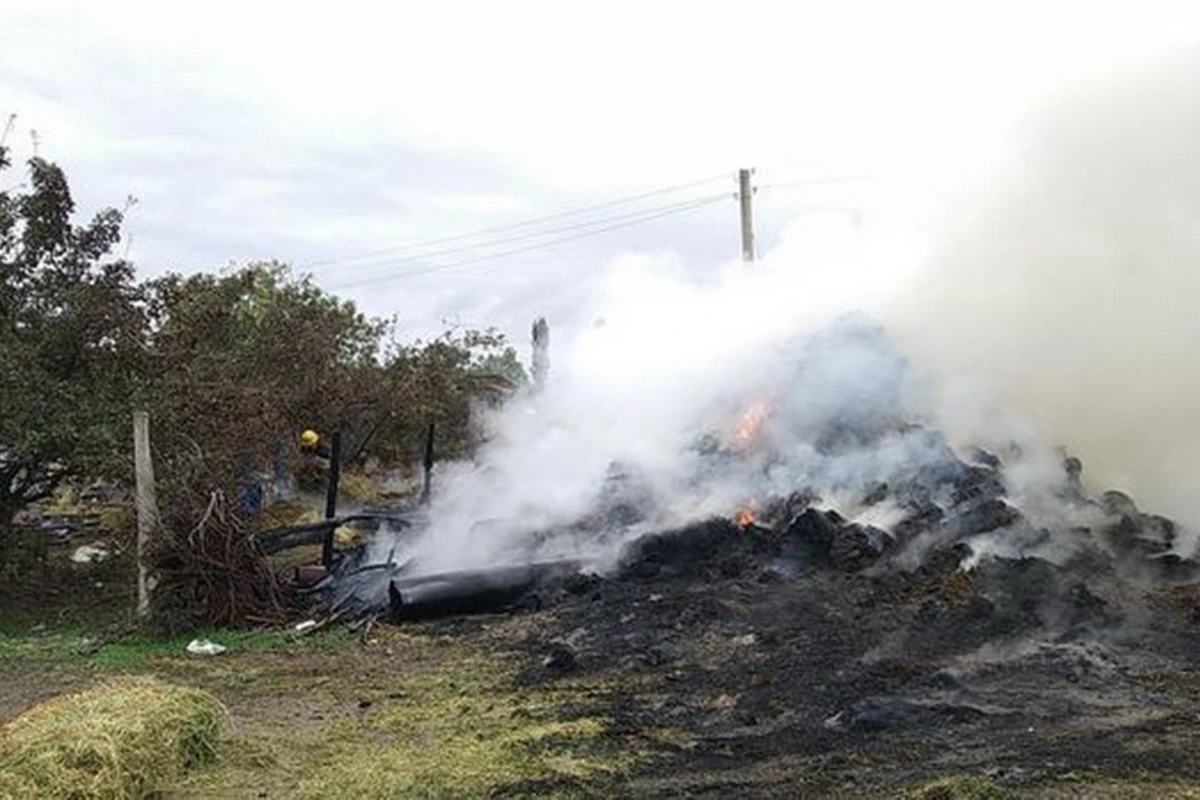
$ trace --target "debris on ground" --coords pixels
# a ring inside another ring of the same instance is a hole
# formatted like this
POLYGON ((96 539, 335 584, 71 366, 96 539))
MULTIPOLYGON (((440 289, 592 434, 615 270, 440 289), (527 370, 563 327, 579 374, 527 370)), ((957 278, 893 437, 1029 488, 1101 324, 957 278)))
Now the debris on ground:
POLYGON ((214 656, 226 652, 227 648, 221 645, 205 639, 193 639, 186 647, 187 652, 196 655, 214 656))
POLYGON ((89 564, 102 562, 111 555, 111 551, 104 543, 94 542, 94 543, 80 546, 73 551, 71 555, 71 562, 78 564, 89 564))

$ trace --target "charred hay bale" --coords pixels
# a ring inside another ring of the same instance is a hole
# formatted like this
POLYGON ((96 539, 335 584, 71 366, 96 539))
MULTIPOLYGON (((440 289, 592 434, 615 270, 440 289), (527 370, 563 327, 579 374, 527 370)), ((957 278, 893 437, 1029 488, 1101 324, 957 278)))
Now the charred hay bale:
POLYGON ((1083 466, 1081 460, 1076 457, 1069 456, 1064 458, 1063 467, 1066 477, 1066 483, 1071 492, 1079 496, 1083 496, 1082 477, 1083 466))
POLYGON ((909 505, 910 513, 892 528, 892 534, 899 544, 904 544, 918 535, 940 525, 945 515, 941 507, 933 503, 913 503, 909 505))
POLYGON ((977 611, 984 606, 989 614, 992 606, 982 600, 975 574, 961 566, 969 556, 969 548, 961 545, 953 547, 942 547, 931 551, 924 562, 913 572, 904 575, 907 597, 920 602, 919 614, 926 616, 943 614, 949 609, 973 609, 977 611))
POLYGON ((749 569, 759 560, 767 544, 756 529, 742 530, 729 519, 717 518, 675 530, 644 536, 629 544, 621 557, 620 576, 635 578, 676 577, 700 578, 737 576, 749 569))
POLYGON ((1120 499, 1107 497, 1118 493, 1106 493, 1105 510, 1122 511, 1111 524, 1101 530, 1101 536, 1121 556, 1143 559, 1155 559, 1165 556, 1173 549, 1177 536, 1177 527, 1174 521, 1160 515, 1146 514, 1131 509, 1132 503, 1123 503, 1120 499))
POLYGON ((1101 495, 1101 504, 1106 513, 1113 517, 1136 516, 1139 512, 1135 503, 1129 496, 1122 492, 1115 490, 1108 490, 1101 495))
POLYGON ((941 591, 942 587, 955 576, 968 575, 960 566, 970 555, 970 548, 963 544, 950 547, 938 547, 930 551, 919 565, 912 572, 893 571, 880 576, 880 580, 886 583, 897 584, 890 591, 902 591, 904 595, 921 597, 941 591))
POLYGON ((1084 625, 1106 625, 1119 621, 1119 615, 1101 598, 1094 594, 1088 586, 1067 570, 1045 559, 1030 557, 1015 559, 993 557, 984 560, 974 569, 981 592, 993 605, 997 615, 1030 624, 1059 629, 1069 629, 1084 625))
POLYGON ((887 532, 872 526, 851 523, 842 527, 834 534, 829 546, 829 559, 835 566, 847 572, 854 572, 864 569, 874 563, 886 553, 893 549, 894 541, 887 532))
POLYGON ((1174 545, 1177 534, 1177 526, 1174 521, 1166 517, 1155 514, 1144 515, 1143 522, 1144 527, 1149 530, 1154 532, 1162 541, 1169 545, 1174 545))
POLYGON ((993 500, 1005 496, 1005 487, 998 471, 990 467, 974 465, 965 465, 962 473, 954 482, 950 501, 955 505, 993 500))
POLYGON ((1191 624, 1200 624, 1200 585, 1192 584, 1172 588, 1169 592, 1155 599, 1159 603, 1165 603, 1166 610, 1172 610, 1182 614, 1191 624))
POLYGON ((831 546, 846 521, 836 511, 808 508, 793 520, 784 533, 788 549, 795 555, 822 563, 829 562, 831 546))
POLYGON ((836 455, 855 450, 872 447, 887 435, 894 432, 896 426, 891 419, 883 419, 856 417, 845 419, 836 419, 829 422, 816 436, 813 443, 816 451, 823 455, 836 455))
POLYGON ((981 447, 976 446, 968 449, 967 454, 969 461, 968 463, 981 466, 995 470, 1000 470, 1002 466, 1001 459, 989 451, 981 447))
POLYGON ((890 492, 890 486, 885 482, 880 482, 868 489, 864 494, 860 502, 863 507, 868 507, 876 505, 885 500, 888 496, 890 492))
POLYGON ((819 495, 809 489, 793 492, 785 497, 775 498, 770 501, 760 516, 769 527, 779 530, 784 530, 802 513, 819 500, 819 495))
POLYGON ((955 537, 960 539, 1009 527, 1021 520, 1022 516, 1018 510, 1000 498, 990 498, 974 504, 948 518, 945 522, 952 530, 955 537))
POLYGON ((1156 579, 1175 584, 1193 583, 1200 579, 1200 562, 1193 558, 1185 558, 1173 553, 1166 553, 1160 557, 1149 560, 1148 565, 1156 579))
POLYGON ((925 452, 920 464, 894 487, 894 494, 905 503, 927 503, 943 497, 947 489, 957 486, 970 475, 969 465, 958 459, 943 437, 935 431, 919 428, 909 432, 909 436, 918 437, 917 442, 925 452))
POLYGON ((1094 544, 1088 529, 1076 529, 1072 531, 1076 536, 1080 546, 1063 564, 1066 569, 1083 580, 1110 580, 1114 577, 1115 561, 1111 554, 1094 544))
POLYGON ((976 722, 993 714, 1010 712, 993 710, 967 703, 930 700, 914 700, 892 697, 873 697, 858 702, 825 721, 826 729, 858 733, 877 732, 892 729, 908 729, 938 727, 976 722))

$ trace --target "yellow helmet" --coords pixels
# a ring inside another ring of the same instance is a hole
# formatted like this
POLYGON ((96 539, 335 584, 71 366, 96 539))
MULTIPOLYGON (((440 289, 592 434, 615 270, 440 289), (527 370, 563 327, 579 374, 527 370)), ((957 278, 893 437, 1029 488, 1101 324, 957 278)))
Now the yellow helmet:
POLYGON ((300 441, 302 446, 307 447, 312 447, 316 446, 319 440, 319 435, 314 430, 306 429, 300 435, 300 441))

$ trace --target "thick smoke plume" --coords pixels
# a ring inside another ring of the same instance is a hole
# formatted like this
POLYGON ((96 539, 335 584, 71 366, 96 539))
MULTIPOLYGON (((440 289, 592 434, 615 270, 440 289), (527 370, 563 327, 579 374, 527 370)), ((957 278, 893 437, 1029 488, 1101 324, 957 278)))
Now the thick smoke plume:
MULTIPOLYGON (((964 199, 936 239, 928 260, 904 296, 891 325, 915 360, 959 385, 989 391, 1004 408, 1020 412, 1084 460, 1087 481, 1096 489, 1118 488, 1195 528, 1200 521, 1196 459, 1200 452, 1200 428, 1193 409, 1200 384, 1200 363, 1193 352, 1200 335, 1194 300, 1200 292, 1200 101, 1200 60, 1190 54, 1063 89, 1030 116, 1014 156, 999 166, 993 180, 964 199)), ((958 418, 959 433, 980 435, 980 419, 958 418)))
MULTIPOLYGON (((1190 493, 1200 433, 1191 418, 1191 399, 1200 385, 1200 367, 1189 357, 1200 328, 1191 306, 1199 284, 1200 159, 1191 152, 1200 131, 1200 60, 1187 59, 1074 87, 1031 118, 1017 152, 930 230, 893 203, 857 215, 810 215, 791 226, 779 247, 751 269, 732 264, 714 278, 698 279, 667 258, 629 257, 615 265, 576 324, 555 320, 554 371, 541 389, 513 403, 488 423, 492 438, 474 462, 441 468, 430 528, 410 554, 428 571, 559 556, 612 559, 621 543, 642 532, 747 507, 757 499, 810 487, 846 515, 884 528, 898 517, 894 508, 863 505, 862 498, 879 483, 926 481, 935 492, 941 471, 971 445, 984 445, 1005 455, 1008 498, 1022 509, 1028 528, 1064 531, 1097 522, 1061 500, 1064 446, 1084 460, 1093 489, 1122 488, 1155 510, 1175 515, 1195 529, 1200 510, 1190 493), (745 415, 761 403, 770 409, 755 439, 770 457, 743 452, 727 470, 704 459, 705 448, 738 447, 730 438, 745 415), (579 525, 615 485, 641 513, 618 531, 579 525), (830 431, 874 432, 866 441, 829 442, 830 431)), ((994 535, 975 543, 977 551, 1019 551, 1019 536, 994 535)), ((1073 541, 1066 534, 1043 543, 1041 555, 1068 557, 1073 541)))
MULTIPOLYGON (((766 497, 812 486, 848 514, 869 487, 944 459, 946 444, 923 434, 883 436, 866 446, 832 447, 822 440, 832 430, 869 430, 921 415, 909 406, 908 364, 872 318, 894 294, 898 279, 914 267, 905 227, 883 213, 870 224, 839 216, 806 219, 791 228, 782 246, 751 269, 737 263, 708 279, 689 278, 675 264, 659 258, 629 258, 615 265, 584 318, 594 322, 565 332, 546 386, 511 404, 488 423, 493 437, 471 464, 447 465, 439 474, 431 528, 414 553, 423 570, 453 569, 514 559, 581 556, 603 562, 615 555, 621 542, 642 532, 715 515, 726 515, 766 497), (605 503, 605 491, 620 491, 626 504, 645 496, 645 516, 613 536, 571 526, 605 503), (762 408, 760 428, 740 444, 737 431, 762 408), (713 449, 739 451, 733 460, 710 459, 713 449), (535 534, 547 529, 561 532, 546 539, 535 534)), ((870 510, 873 519, 889 517, 886 507, 870 510)))

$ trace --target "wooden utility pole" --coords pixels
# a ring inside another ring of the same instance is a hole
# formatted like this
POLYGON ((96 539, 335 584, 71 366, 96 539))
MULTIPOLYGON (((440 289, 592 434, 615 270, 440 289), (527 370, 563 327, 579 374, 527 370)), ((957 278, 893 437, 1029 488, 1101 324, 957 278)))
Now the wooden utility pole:
POLYGON ((152 615, 152 598, 157 580, 150 564, 153 554, 153 544, 159 533, 160 519, 156 500, 155 483, 149 433, 149 414, 143 410, 133 413, 137 534, 138 582, 137 617, 144 621, 152 615))
POLYGON ((753 190, 751 183, 752 169, 740 169, 738 174, 742 253, 744 263, 749 264, 754 262, 755 258, 752 211, 752 204, 753 190))

